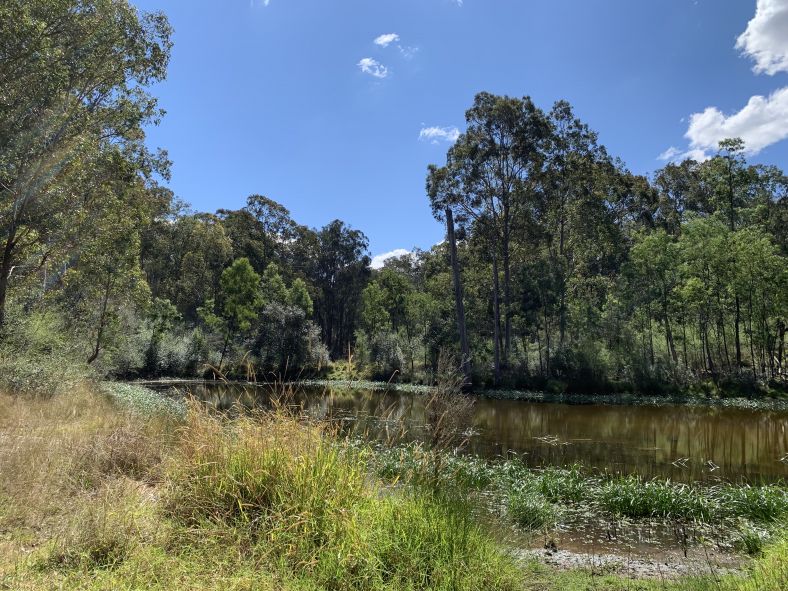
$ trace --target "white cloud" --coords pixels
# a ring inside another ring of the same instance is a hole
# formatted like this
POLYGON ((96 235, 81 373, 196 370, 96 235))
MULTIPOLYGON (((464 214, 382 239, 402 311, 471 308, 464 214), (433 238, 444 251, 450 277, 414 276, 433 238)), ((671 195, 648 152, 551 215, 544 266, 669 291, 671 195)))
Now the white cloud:
POLYGON ((437 144, 439 141, 454 142, 458 139, 460 132, 458 128, 453 126, 449 127, 441 127, 433 126, 420 129, 419 138, 421 141, 427 140, 437 144))
POLYGON ((386 260, 406 255, 412 254, 412 252, 406 249, 399 248, 388 252, 377 255, 373 257, 370 265, 372 269, 379 269, 383 267, 386 260))
POLYGON ((375 44, 385 48, 393 42, 399 41, 399 35, 395 33, 390 33, 386 34, 383 34, 377 37, 374 41, 375 44))
POLYGON ((788 72, 788 0, 757 0, 756 12, 754 17, 750 20, 745 31, 737 39, 736 48, 754 61, 753 72, 773 75, 778 72, 788 72))
POLYGON ((658 160, 671 161, 682 153, 681 150, 673 146, 671 146, 657 157, 658 160))
MULTIPOLYGON (((768 97, 757 95, 750 98, 745 106, 737 112, 727 115, 712 105, 702 111, 691 115, 685 136, 691 144, 686 152, 672 146, 657 157, 662 160, 674 160, 681 158, 707 159, 710 153, 717 149, 719 141, 726 138, 740 137, 744 140, 747 153, 756 154, 768 146, 788 138, 788 86, 772 92, 768 97)), ((780 72, 788 72, 788 0, 757 0, 755 16, 748 22, 746 29, 737 39, 736 48, 754 61, 753 71, 757 74, 765 73, 771 75, 780 72)))
POLYGON ((684 136, 690 140, 690 147, 695 150, 715 150, 720 140, 731 137, 743 138, 747 153, 756 154, 766 147, 788 137, 788 86, 774 92, 767 97, 753 96, 740 111, 727 116, 715 107, 708 107, 703 112, 691 114, 688 130, 684 136))
POLYGON ((362 72, 381 79, 387 77, 388 73, 388 68, 373 58, 366 57, 359 61, 357 65, 360 68, 362 72))

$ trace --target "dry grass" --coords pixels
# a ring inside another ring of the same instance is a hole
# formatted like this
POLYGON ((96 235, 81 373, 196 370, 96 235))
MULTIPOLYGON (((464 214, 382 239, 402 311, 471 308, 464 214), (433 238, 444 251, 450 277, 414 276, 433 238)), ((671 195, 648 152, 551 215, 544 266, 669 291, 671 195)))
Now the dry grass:
POLYGON ((5 532, 0 560, 0 577, 23 558, 45 556, 49 560, 71 563, 89 560, 101 564, 120 560, 130 540, 138 539, 140 532, 150 525, 148 508, 155 493, 152 484, 161 478, 163 451, 167 444, 167 425, 156 420, 145 421, 116 409, 103 395, 97 394, 86 384, 65 394, 48 399, 36 399, 0 394, 0 493, 5 509, 0 514, 0 531, 5 532))

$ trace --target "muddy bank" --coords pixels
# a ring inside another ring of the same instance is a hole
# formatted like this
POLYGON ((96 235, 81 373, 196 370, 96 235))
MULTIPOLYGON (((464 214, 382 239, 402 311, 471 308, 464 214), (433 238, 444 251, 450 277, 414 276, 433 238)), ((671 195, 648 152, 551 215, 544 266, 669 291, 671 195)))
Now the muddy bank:
POLYGON ((742 573, 747 563, 746 559, 738 556, 705 552, 701 549, 694 549, 685 557, 682 553, 663 551, 656 552, 652 557, 605 553, 598 554, 550 548, 518 550, 512 553, 519 559, 526 561, 536 560, 553 568, 565 570, 583 569, 597 575, 613 574, 636 579, 648 579, 671 580, 689 576, 719 576, 742 573))

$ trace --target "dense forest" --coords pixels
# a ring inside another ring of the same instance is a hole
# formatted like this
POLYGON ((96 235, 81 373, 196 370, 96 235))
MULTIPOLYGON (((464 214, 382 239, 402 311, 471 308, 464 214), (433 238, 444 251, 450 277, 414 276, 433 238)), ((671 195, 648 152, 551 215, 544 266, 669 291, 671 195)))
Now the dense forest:
POLYGON ((381 270, 371 270, 367 236, 337 219, 318 229, 298 224, 283 204, 261 195, 250 195, 242 209, 195 213, 166 187, 170 165, 166 152, 148 149, 144 130, 164 117, 150 88, 165 77, 171 48, 169 23, 162 13, 143 14, 121 2, 95 0, 86 11, 70 0, 11 0, 0 5, 0 360, 5 381, 24 373, 27 381, 46 364, 76 361, 100 374, 119 377, 198 376, 256 379, 294 375, 431 382, 442 350, 454 353, 474 385, 585 392, 628 391, 663 393, 687 390, 752 392, 785 387, 788 298, 788 178, 778 167, 749 163, 742 140, 726 139, 709 160, 670 163, 648 176, 633 174, 599 142, 597 135, 564 100, 542 109, 529 99, 479 93, 466 114, 467 129, 447 152, 445 165, 428 167, 425 196, 447 239, 427 250, 387 261, 381 270))

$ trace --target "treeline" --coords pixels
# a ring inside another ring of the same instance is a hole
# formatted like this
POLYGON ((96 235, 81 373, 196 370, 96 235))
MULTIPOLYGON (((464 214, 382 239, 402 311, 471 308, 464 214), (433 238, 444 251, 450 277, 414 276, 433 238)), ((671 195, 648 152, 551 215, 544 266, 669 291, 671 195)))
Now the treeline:
POLYGON ((170 172, 167 153, 148 151, 143 130, 163 116, 148 88, 165 77, 172 34, 164 14, 143 13, 117 0, 12 0, 0 6, 0 292, 1 358, 6 376, 20 370, 18 359, 74 359, 113 376, 219 376, 262 379, 271 375, 326 375, 430 382, 442 351, 452 351, 476 385, 603 391, 630 389, 652 392, 681 389, 693 384, 734 385, 749 389, 785 384, 785 335, 788 301, 786 176, 776 167, 747 164, 742 142, 728 139, 709 161, 669 164, 649 178, 632 174, 599 143, 596 135, 561 101, 546 113, 530 101, 480 93, 467 114, 467 130, 448 151, 446 165, 428 169, 427 192, 437 219, 446 226, 447 240, 429 250, 387 261, 383 270, 371 271, 367 237, 338 220, 316 230, 298 224, 280 203, 252 194, 242 209, 193 213, 164 186, 170 172))
POLYGON ((665 166, 650 178, 632 174, 600 144, 596 133, 574 115, 569 104, 560 100, 546 113, 529 100, 480 93, 466 114, 467 130, 449 150, 445 167, 430 167, 427 186, 435 216, 447 224, 454 278, 459 339, 470 371, 495 383, 516 382, 574 389, 662 391, 704 381, 749 387, 768 382, 785 383, 785 325, 788 314, 788 179, 778 167, 747 164, 744 144, 739 138, 720 141, 718 153, 701 163, 691 160, 665 166))

